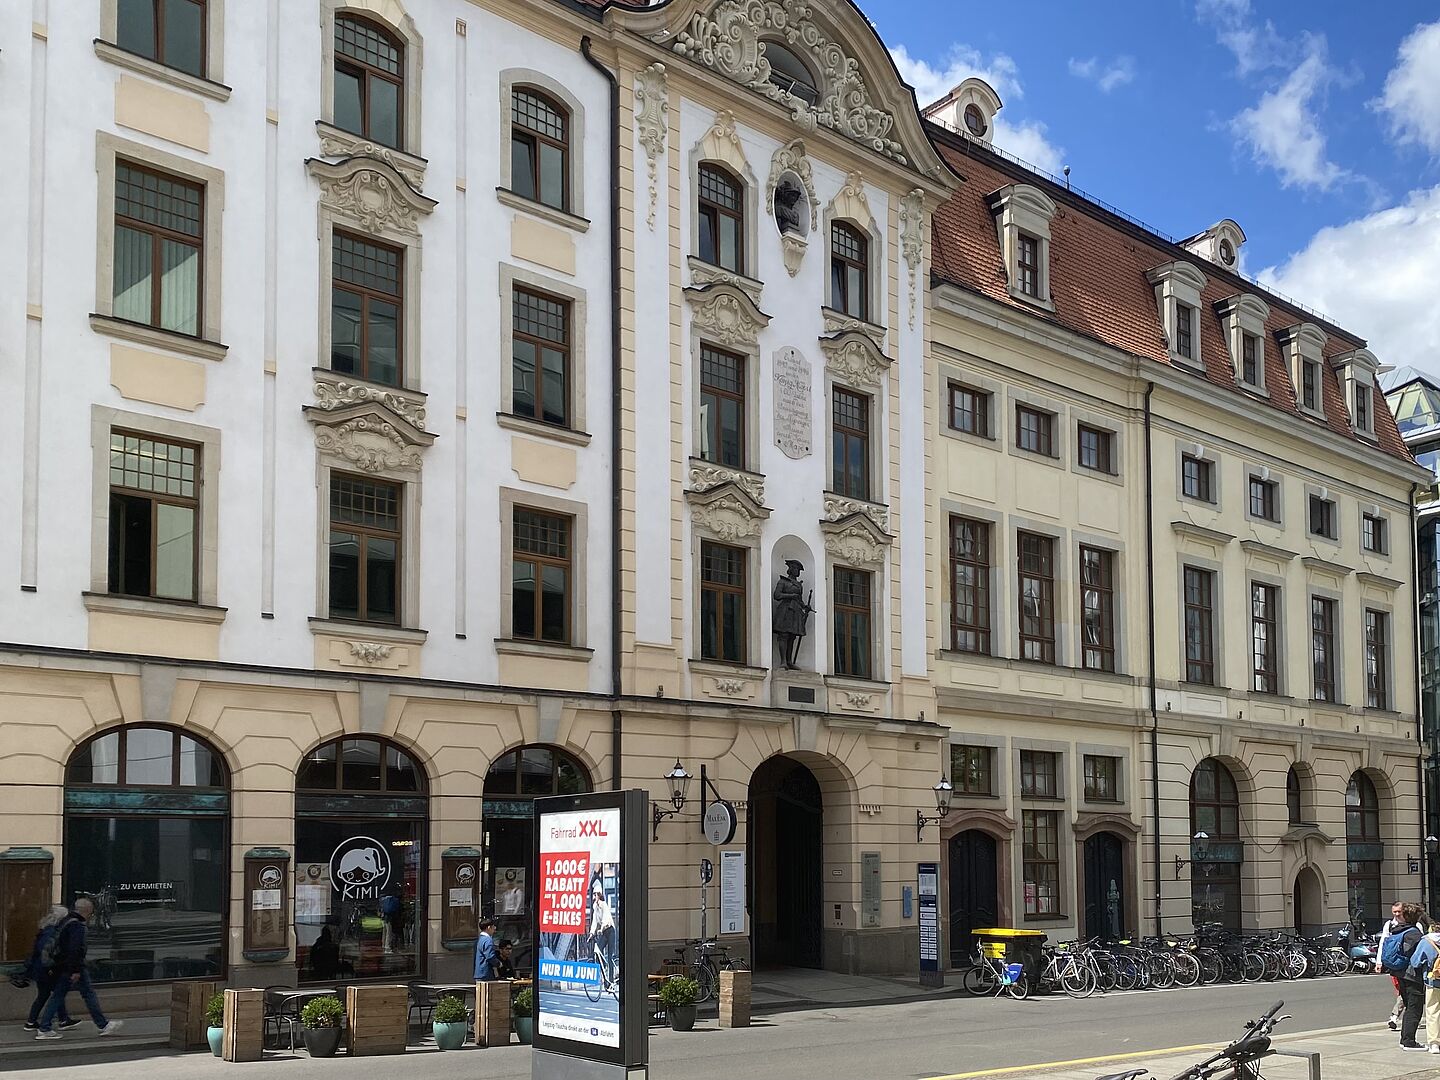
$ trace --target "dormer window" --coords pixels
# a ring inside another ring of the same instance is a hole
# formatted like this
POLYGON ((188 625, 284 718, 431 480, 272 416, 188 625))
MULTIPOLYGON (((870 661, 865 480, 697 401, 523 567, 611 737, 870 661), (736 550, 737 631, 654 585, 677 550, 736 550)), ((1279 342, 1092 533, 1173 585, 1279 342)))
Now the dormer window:
POLYGON ((1355 411, 1355 426, 1362 431, 1369 431, 1371 427, 1370 410, 1370 387, 1358 385, 1354 389, 1355 411))
POLYGON ((1216 308, 1235 368, 1235 378, 1244 388, 1259 393, 1268 393, 1265 378, 1265 323, 1270 314, 1268 305, 1253 295, 1243 294, 1230 297, 1217 304, 1216 308))
POLYGON ((1323 352, 1328 338, 1320 328, 1310 323, 1301 323, 1282 329, 1277 335, 1289 369, 1296 396, 1296 403, 1301 412, 1316 419, 1324 419, 1324 405, 1322 377, 1323 352))
POLYGON ((1375 434, 1375 377, 1380 362, 1368 349, 1360 349, 1333 357, 1331 363, 1335 370, 1350 413, 1352 429, 1358 434, 1373 438, 1375 434))
POLYGON ((1050 223, 1056 212, 1056 204, 1038 188, 1017 184, 1001 189, 990 197, 991 209, 996 216, 997 228, 1011 296, 1030 304, 1053 310, 1049 273, 1050 223))
POLYGON ((1319 379, 1319 363, 1312 360, 1302 360, 1302 404, 1306 409, 1318 412, 1320 408, 1318 383, 1319 379))
POLYGON ((1242 334, 1242 381, 1248 385, 1253 386, 1259 385, 1259 340, 1254 334, 1242 334))
POLYGON ((1205 276, 1196 268, 1187 263, 1176 261, 1148 270, 1146 276, 1154 288, 1162 330, 1168 343, 1169 356, 1172 362, 1191 369, 1203 368, 1200 331, 1198 320, 1202 293, 1207 283, 1205 276))
POLYGON ((814 77, 800 59, 791 51, 778 43, 766 41, 764 45, 766 58, 770 65, 769 81, 782 90, 812 106, 818 103, 819 95, 814 77))

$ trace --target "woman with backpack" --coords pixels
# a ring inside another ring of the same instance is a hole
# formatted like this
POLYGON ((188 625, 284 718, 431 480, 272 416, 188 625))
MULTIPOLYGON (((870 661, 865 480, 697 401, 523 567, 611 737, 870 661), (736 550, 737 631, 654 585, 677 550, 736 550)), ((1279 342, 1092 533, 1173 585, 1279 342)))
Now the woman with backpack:
POLYGON ((1402 1050, 1423 1052, 1426 1048, 1416 1040, 1424 1006, 1426 989, 1425 976, 1414 968, 1413 959, 1425 936, 1422 923, 1428 927, 1429 921, 1418 904, 1408 902, 1401 905, 1400 923, 1385 940, 1380 956, 1383 971, 1397 978, 1404 1009, 1400 1032, 1400 1045, 1402 1050))
POLYGON ((1410 967, 1420 977, 1425 987, 1424 1012, 1427 1035, 1426 1045, 1429 1053, 1440 1055, 1440 927, 1432 926, 1415 950, 1410 967))
MULTIPOLYGON (((60 926, 70 912, 64 905, 53 905, 41 920, 29 960, 21 977, 36 984, 36 996, 30 1008, 24 1030, 32 1032, 37 1030, 40 1013, 53 992, 57 976, 55 972, 55 955, 60 926)), ((62 1000, 58 1013, 57 1028, 64 1029, 76 1026, 81 1022, 69 1017, 62 1000)))

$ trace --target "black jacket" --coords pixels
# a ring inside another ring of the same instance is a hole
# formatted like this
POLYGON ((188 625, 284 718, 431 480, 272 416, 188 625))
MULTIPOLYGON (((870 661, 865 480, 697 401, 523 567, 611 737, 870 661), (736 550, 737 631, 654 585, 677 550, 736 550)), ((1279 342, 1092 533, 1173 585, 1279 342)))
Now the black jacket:
POLYGON ((79 915, 73 912, 60 924, 58 943, 55 950, 55 958, 52 970, 58 975, 74 975, 83 971, 87 952, 86 931, 86 921, 79 915))

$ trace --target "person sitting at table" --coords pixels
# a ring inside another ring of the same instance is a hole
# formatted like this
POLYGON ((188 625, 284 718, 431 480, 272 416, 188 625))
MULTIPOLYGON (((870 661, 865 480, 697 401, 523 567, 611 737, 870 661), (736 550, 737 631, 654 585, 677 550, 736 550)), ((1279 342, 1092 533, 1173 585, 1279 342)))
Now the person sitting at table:
POLYGON ((493 963, 493 970, 495 979, 507 980, 516 978, 516 972, 511 959, 512 955, 513 943, 508 939, 500 939, 497 945, 496 957, 493 963))
POLYGON ((309 959, 312 975, 318 980, 330 980, 336 977, 340 964, 340 947, 333 939, 328 925, 323 927, 318 937, 311 947, 309 959))

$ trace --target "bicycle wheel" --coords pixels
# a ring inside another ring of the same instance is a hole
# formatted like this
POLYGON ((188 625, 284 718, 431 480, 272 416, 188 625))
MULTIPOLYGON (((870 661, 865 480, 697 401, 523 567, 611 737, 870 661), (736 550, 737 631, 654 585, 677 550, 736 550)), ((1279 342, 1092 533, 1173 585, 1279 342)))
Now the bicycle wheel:
POLYGON ((1003 992, 1008 993, 1014 1000, 1023 1000, 1029 996, 1029 986, 1028 979, 1023 976, 1019 980, 1015 982, 1003 987, 1003 992))
POLYGON ((1183 987, 1193 987, 1201 980, 1201 964, 1193 954, 1186 952, 1180 952, 1173 955, 1172 961, 1175 973, 1175 985, 1183 987))
POLYGON ((1093 972, 1088 965, 1079 962, 1073 958, 1061 969, 1061 985, 1065 993, 1073 998, 1084 998, 1093 994, 1096 988, 1096 980, 1093 972))
POLYGON ((986 964, 985 966, 973 966, 966 971, 962 979, 962 986, 969 993, 976 996, 982 996, 994 992, 998 981, 993 970, 986 964))
POLYGON ((1243 962, 1242 977, 1245 982, 1256 982, 1264 977, 1266 965, 1264 959, 1260 954, 1252 952, 1244 953, 1243 962))
MULTIPOLYGON (((586 982, 584 985, 584 992, 589 1001, 593 1002, 598 1002, 605 992, 603 969, 601 979, 596 982, 586 982)), ((671 976, 674 978, 680 976, 671 976)))
POLYGON ((1298 979, 1304 975, 1308 968, 1308 962, 1304 954, 1296 949, 1284 953, 1280 966, 1280 973, 1282 977, 1288 980, 1298 979))
POLYGON ((1139 965, 1130 956, 1121 956, 1116 958, 1117 982, 1118 989, 1122 991, 1129 991, 1137 989, 1142 983, 1143 973, 1139 965))
POLYGON ((713 961, 708 958, 697 960, 692 975, 699 987, 696 999, 697 1004, 708 1002, 716 995, 718 984, 718 976, 713 961))
POLYGON ((1223 975, 1223 965, 1220 957, 1212 949, 1197 950, 1195 957, 1200 966, 1202 985, 1213 985, 1219 982, 1223 975))
POLYGON ((1092 965, 1098 988, 1103 994, 1116 990, 1118 982, 1117 969, 1114 959, 1108 954, 1100 954, 1092 957, 1092 965))

